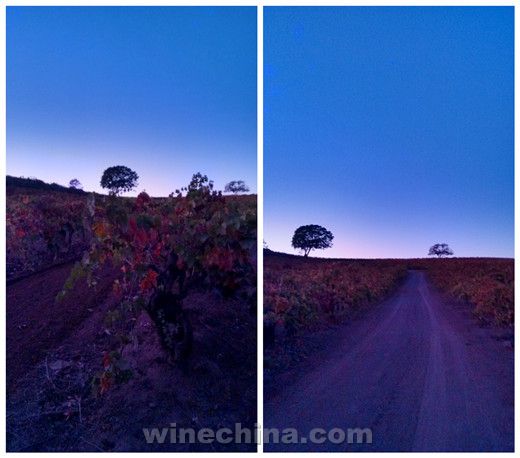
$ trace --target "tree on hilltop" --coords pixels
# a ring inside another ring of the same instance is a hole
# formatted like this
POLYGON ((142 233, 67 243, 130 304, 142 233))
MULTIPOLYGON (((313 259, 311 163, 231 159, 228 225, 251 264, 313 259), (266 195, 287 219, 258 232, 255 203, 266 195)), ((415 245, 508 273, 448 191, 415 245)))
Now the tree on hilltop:
POLYGON ((235 194, 249 192, 249 188, 243 180, 235 180, 226 184, 225 187, 224 191, 227 193, 231 193, 235 194))
POLYGON ((75 189, 83 189, 82 185, 80 182, 77 178, 72 178, 69 183, 69 187, 75 189))
POLYGON ((334 237, 332 233, 323 227, 318 225, 306 225, 298 228, 295 232, 292 239, 292 246, 296 249, 300 249, 304 252, 304 256, 307 257, 312 249, 321 249, 330 248, 332 245, 332 241, 334 237))
POLYGON ((127 192, 133 189, 137 186, 139 177, 136 172, 125 166, 113 166, 106 169, 103 174, 100 183, 102 187, 109 190, 109 194, 114 195, 118 195, 123 192, 127 192))
POLYGON ((436 243, 436 244, 431 247, 430 247, 428 255, 431 256, 443 257, 444 256, 453 256, 454 253, 452 249, 445 243, 436 243))

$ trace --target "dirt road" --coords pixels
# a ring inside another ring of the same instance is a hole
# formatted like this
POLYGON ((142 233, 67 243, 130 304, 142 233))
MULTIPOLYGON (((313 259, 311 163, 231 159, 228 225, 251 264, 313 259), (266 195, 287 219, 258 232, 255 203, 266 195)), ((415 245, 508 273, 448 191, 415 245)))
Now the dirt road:
POLYGON ((335 444, 328 441, 320 445, 311 443, 287 444, 264 444, 265 451, 513 451, 514 381, 513 352, 507 341, 498 339, 496 330, 479 327, 467 310, 449 303, 432 289, 424 272, 410 271, 406 281, 393 296, 376 308, 366 317, 342 327, 337 342, 332 343, 326 357, 307 361, 308 369, 301 370, 295 382, 279 389, 277 394, 267 400, 264 412, 264 427, 269 428, 295 428, 301 436, 307 436, 313 428, 333 429, 371 428, 372 444, 335 444))

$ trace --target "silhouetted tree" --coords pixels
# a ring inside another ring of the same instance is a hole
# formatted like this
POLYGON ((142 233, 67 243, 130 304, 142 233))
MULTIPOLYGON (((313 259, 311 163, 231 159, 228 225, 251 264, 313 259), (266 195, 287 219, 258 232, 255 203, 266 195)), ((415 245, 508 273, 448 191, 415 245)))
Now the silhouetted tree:
POLYGON ((128 192, 137 186, 138 176, 136 172, 125 166, 114 166, 106 169, 103 174, 101 180, 101 186, 106 189, 109 189, 109 193, 112 195, 118 195, 123 192, 128 192))
POLYGON ((79 180, 75 178, 73 179, 71 179, 69 183, 69 187, 76 189, 82 189, 82 186, 79 180))
POLYGON ((224 191, 228 193, 232 193, 234 194, 248 192, 249 190, 248 186, 246 185, 244 181, 240 180, 236 181, 232 181, 226 184, 224 191))
POLYGON ((181 189, 187 191, 187 195, 190 196, 211 193, 213 190, 214 185, 213 181, 208 179, 207 175, 203 175, 202 173, 198 172, 193 174, 190 182, 186 188, 181 189))
POLYGON ((454 253, 449 247, 446 243, 438 243, 430 247, 428 255, 431 256, 443 257, 444 256, 452 256, 454 253))
POLYGON ((312 249, 321 249, 330 248, 332 245, 332 241, 334 237, 332 233, 323 227, 318 225, 307 225, 297 228, 292 239, 292 245, 295 249, 302 249, 306 258, 312 249))

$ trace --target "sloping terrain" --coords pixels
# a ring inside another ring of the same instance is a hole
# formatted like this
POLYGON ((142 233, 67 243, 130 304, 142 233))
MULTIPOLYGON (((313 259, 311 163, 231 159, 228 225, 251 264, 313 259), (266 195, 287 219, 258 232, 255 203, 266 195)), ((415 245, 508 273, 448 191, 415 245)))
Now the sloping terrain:
POLYGON ((184 304, 192 320, 194 331, 194 350, 187 367, 171 366, 160 344, 154 326, 145 313, 140 314, 134 334, 135 338, 123 351, 132 371, 132 377, 126 382, 114 386, 100 397, 91 387, 92 379, 102 369, 102 358, 109 345, 104 323, 114 300, 111 294, 113 274, 107 267, 95 291, 80 281, 62 303, 53 301, 69 274, 72 265, 68 264, 43 271, 9 285, 7 289, 7 449, 11 451, 205 451, 255 450, 253 445, 183 444, 147 444, 141 428, 168 427, 171 423, 192 428, 233 426, 237 422, 252 427, 256 419, 256 317, 249 307, 235 299, 224 299, 211 292, 192 292, 184 304))

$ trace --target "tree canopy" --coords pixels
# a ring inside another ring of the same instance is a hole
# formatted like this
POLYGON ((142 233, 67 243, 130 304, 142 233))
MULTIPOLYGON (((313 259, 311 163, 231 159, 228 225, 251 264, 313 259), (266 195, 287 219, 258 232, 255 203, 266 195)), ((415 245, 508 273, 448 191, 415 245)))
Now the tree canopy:
POLYGON ((80 182, 77 178, 72 178, 69 183, 69 187, 76 189, 82 189, 82 186, 80 182))
POLYGON ((444 256, 452 256, 454 253, 452 249, 445 243, 436 243, 436 244, 431 247, 430 247, 428 255, 431 256, 443 257, 444 256))
POLYGON ((301 249, 304 253, 305 258, 309 255, 310 251, 314 249, 321 249, 330 248, 332 245, 332 241, 334 237, 332 233, 323 227, 318 225, 306 225, 298 228, 295 232, 292 239, 292 246, 297 249, 301 249))
POLYGON ((225 187, 224 191, 227 193, 232 193, 234 194, 248 192, 249 188, 243 180, 235 180, 226 184, 225 187))
POLYGON ((106 189, 108 189, 111 195, 118 195, 123 192, 128 192, 137 186, 139 177, 136 172, 125 166, 118 165, 107 168, 104 172, 101 179, 101 186, 106 189))

